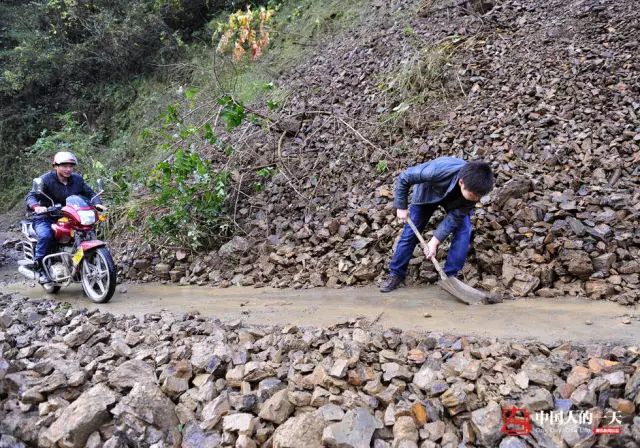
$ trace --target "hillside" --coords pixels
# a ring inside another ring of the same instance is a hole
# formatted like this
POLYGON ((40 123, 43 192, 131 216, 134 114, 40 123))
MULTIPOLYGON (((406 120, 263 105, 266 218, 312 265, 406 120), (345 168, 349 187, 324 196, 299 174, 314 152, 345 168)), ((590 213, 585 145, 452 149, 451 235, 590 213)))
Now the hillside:
MULTIPOLYGON (((399 227, 392 204, 395 179, 405 168, 441 155, 488 160, 497 174, 497 189, 476 208, 473 248, 463 274, 468 284, 514 296, 579 295, 631 304, 639 300, 638 168, 640 136, 637 50, 638 12, 633 1, 495 1, 446 1, 283 3, 276 9, 272 43, 257 62, 233 65, 228 57, 216 53, 211 31, 216 4, 206 11, 210 24, 172 9, 152 9, 155 19, 177 30, 171 44, 146 55, 145 64, 101 84, 60 111, 58 130, 45 131, 19 159, 5 159, 6 201, 15 201, 28 186, 14 182, 44 170, 47 155, 62 147, 79 152, 87 178, 106 177, 110 184, 111 225, 107 234, 114 248, 122 279, 171 281, 188 284, 300 287, 356 285, 377 282, 385 273, 399 227), (200 169, 210 170, 205 177, 180 186, 164 175, 184 169, 187 177, 200 169), (209 190, 210 203, 202 199, 209 190)), ((431 282, 438 278, 432 267, 417 250, 407 283, 431 282)), ((144 9, 118 11, 127 20, 142 20, 144 9)), ((144 36, 131 28, 131 39, 144 36)))
MULTIPOLYGON (((637 48, 638 11, 633 2, 456 2, 374 2, 335 34, 322 36, 294 67, 283 72, 273 83, 285 101, 276 113, 270 112, 266 99, 251 107, 272 118, 267 128, 244 123, 228 137, 236 152, 229 161, 204 141, 196 146, 199 152, 234 168, 233 214, 237 236, 219 250, 193 254, 169 248, 158 253, 122 240, 120 247, 122 272, 130 279, 168 278, 185 283, 293 286, 348 285, 373 282, 383 275, 400 228, 395 222, 392 201, 394 179, 404 168, 440 155, 488 159, 498 174, 498 189, 476 210, 474 248, 464 276, 471 284, 508 291, 509 295, 585 295, 631 303, 638 300, 638 151, 638 64, 633 55, 637 48), (257 168, 273 167, 272 176, 259 194, 249 188, 257 168)), ((433 269, 418 255, 409 277, 412 282, 435 280, 433 269)))

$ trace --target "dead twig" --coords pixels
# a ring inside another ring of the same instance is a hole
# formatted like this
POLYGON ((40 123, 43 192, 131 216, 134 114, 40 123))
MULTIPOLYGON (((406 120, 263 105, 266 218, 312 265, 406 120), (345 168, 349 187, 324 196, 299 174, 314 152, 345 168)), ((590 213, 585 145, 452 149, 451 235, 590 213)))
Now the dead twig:
POLYGON ((305 139, 302 145, 302 147, 305 147, 308 141, 321 130, 322 130, 327 123, 331 120, 331 117, 329 117, 315 130, 307 137, 305 139))
POLYGON ((307 202, 309 200, 306 196, 299 192, 293 183, 291 179, 285 172, 286 170, 293 177, 295 177, 289 170, 282 158, 282 142, 287 132, 283 132, 280 137, 278 141, 277 150, 278 157, 283 168, 282 174, 284 175, 287 180, 289 184, 296 193, 307 202))
POLYGON ((467 99, 468 97, 468 96, 463 87, 458 73, 457 70, 454 70, 458 83, 463 94, 467 99))
POLYGON ((220 115, 222 110, 222 106, 219 106, 217 113, 215 117, 215 118, 213 126, 214 130, 217 127, 220 115))
POLYGON ((234 204, 233 219, 234 224, 239 228, 240 228, 236 220, 237 212, 237 207, 243 179, 245 173, 241 173, 240 178, 238 182, 238 184, 235 202, 234 204))
MULTIPOLYGON (((352 131, 361 139, 366 143, 376 150, 384 152, 383 150, 364 137, 361 133, 354 128, 347 122, 339 116, 335 117, 352 131)), ((368 153, 365 153, 365 157, 368 157, 368 153)))

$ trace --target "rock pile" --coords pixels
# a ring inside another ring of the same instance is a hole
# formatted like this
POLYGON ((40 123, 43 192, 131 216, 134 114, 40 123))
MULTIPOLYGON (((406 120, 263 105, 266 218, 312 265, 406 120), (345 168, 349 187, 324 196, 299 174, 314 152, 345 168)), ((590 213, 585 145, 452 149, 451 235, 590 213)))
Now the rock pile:
MULTIPOLYGON (((585 1, 419 2, 430 7, 416 15, 417 1, 371 2, 355 25, 326 42, 303 63, 282 75, 276 84, 292 93, 268 134, 249 125, 229 137, 237 152, 233 164, 250 179, 257 166, 275 166, 275 174, 260 193, 238 194, 234 215, 246 232, 212 253, 191 255, 167 250, 157 254, 147 248, 121 244, 120 268, 124 277, 141 280, 159 279, 194 284, 313 287, 372 283, 384 274, 399 229, 392 209, 393 180, 406 167, 443 154, 490 160, 498 176, 498 189, 476 210, 474 249, 463 274, 472 285, 505 291, 515 296, 585 295, 595 299, 610 298, 629 305, 640 300, 639 221, 640 88, 637 82, 640 70, 637 60, 639 11, 635 1, 585 1), (423 106, 397 92, 390 96, 400 71, 416 60, 416 51, 440 51, 449 56, 442 63, 442 86, 422 89, 428 100, 423 106)), ((438 277, 417 250, 409 282, 433 281, 438 277)), ((201 150, 217 160, 213 150, 203 144, 201 150)))
POLYGON ((452 448, 468 446, 499 448, 616 446, 634 448, 640 443, 640 419, 636 411, 640 403, 640 348, 611 345, 578 346, 571 344, 512 343, 370 327, 366 321, 354 320, 328 329, 285 327, 247 327, 238 322, 225 323, 193 314, 177 316, 164 312, 137 317, 67 309, 56 302, 27 300, 20 295, 0 295, 0 447, 113 447, 136 446, 202 448, 219 446, 292 448, 301 447, 381 448, 388 447, 452 448), (530 435, 508 437, 503 431, 503 410, 515 406, 526 410, 534 416, 530 435), (614 425, 622 434, 598 436, 592 429, 614 425))

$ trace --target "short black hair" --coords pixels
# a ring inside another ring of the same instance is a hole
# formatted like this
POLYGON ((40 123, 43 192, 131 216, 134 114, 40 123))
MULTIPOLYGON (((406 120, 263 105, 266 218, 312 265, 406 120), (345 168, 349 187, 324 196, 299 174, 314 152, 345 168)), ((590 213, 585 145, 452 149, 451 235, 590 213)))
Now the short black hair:
POLYGON ((480 196, 483 196, 487 194, 493 189, 494 183, 494 176, 490 166, 486 161, 472 161, 465 164, 460 171, 459 177, 464 183, 466 189, 480 196))

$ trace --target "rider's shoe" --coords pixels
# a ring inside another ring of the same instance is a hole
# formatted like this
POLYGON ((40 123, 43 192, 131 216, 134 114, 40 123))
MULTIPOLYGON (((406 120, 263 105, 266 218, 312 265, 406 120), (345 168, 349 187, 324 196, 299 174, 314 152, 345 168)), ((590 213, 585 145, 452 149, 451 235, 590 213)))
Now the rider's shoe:
POLYGON ((38 278, 38 282, 41 284, 46 284, 51 282, 51 280, 47 274, 46 270, 44 268, 41 263, 38 263, 38 268, 37 272, 38 278))

